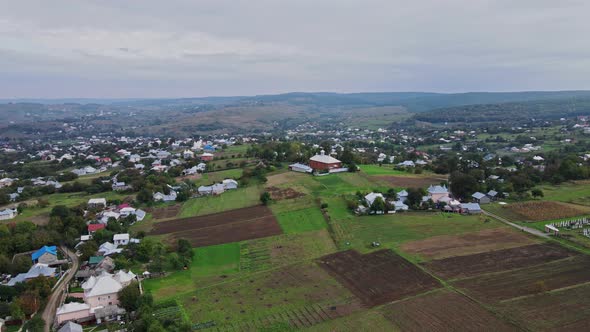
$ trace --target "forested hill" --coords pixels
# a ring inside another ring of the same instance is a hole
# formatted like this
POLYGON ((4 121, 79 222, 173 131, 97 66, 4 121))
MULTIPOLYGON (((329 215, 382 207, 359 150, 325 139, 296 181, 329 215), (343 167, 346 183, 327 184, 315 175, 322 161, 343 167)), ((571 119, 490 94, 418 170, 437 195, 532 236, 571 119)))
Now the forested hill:
POLYGON ((533 119, 538 120, 552 120, 564 117, 569 117, 583 115, 590 115, 590 97, 574 97, 572 98, 567 98, 547 100, 538 100, 522 102, 501 103, 468 105, 455 107, 442 108, 420 113, 415 115, 414 119, 418 121, 433 123, 516 123, 533 119))

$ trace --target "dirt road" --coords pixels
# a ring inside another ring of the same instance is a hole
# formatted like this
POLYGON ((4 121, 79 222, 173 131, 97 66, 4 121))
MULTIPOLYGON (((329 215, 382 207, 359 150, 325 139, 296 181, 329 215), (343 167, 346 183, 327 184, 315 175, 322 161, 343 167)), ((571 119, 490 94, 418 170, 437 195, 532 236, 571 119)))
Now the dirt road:
POLYGON ((60 246, 61 250, 66 253, 66 254, 72 262, 71 268, 67 271, 65 276, 61 279, 60 283, 56 286, 48 300, 48 302, 42 314, 42 318, 45 323, 45 327, 44 332, 50 332, 55 316, 57 308, 61 303, 64 293, 68 285, 71 280, 75 275, 79 267, 79 260, 75 253, 70 250, 64 246, 60 246))
POLYGON ((528 233, 541 237, 546 238, 550 236, 545 233, 536 229, 519 225, 497 215, 486 211, 484 209, 483 213, 504 223, 528 233))

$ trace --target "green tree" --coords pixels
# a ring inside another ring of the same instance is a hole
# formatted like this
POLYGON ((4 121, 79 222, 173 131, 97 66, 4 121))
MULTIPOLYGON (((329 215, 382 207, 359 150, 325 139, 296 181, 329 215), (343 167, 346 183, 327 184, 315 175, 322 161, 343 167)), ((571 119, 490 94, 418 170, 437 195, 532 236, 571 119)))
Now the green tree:
POLYGON ((544 197, 544 193, 541 189, 535 188, 536 189, 532 189, 531 192, 532 196, 536 198, 539 197, 544 197))
POLYGON ((119 301, 121 306, 129 313, 135 311, 139 308, 140 304, 140 300, 141 296, 138 283, 136 282, 132 282, 127 286, 122 289, 118 292, 119 301))
POLYGON ((265 192, 262 193, 260 197, 260 201, 261 201, 263 205, 268 205, 272 199, 270 195, 270 193, 265 191, 265 192))

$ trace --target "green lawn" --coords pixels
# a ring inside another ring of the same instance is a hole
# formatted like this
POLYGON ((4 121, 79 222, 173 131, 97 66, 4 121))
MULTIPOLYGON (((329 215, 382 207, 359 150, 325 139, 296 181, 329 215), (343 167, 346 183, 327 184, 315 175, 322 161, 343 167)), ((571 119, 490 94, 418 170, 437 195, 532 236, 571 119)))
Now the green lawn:
POLYGON ((240 188, 233 190, 227 191, 220 195, 203 197, 190 199, 183 204, 179 217, 188 217, 215 213, 252 206, 260 204, 260 195, 262 191, 262 188, 258 186, 248 186, 250 187, 240 188))
POLYGON ((544 199, 548 200, 564 202, 578 204, 590 206, 590 184, 583 182, 579 183, 565 183, 558 185, 544 185, 539 188, 544 192, 544 199))
POLYGON ((323 215, 318 207, 310 207, 302 209, 278 213, 276 217, 283 231, 288 234, 295 233, 299 233, 323 229, 327 227, 323 215))
POLYGON ((403 171, 395 170, 391 164, 385 164, 381 166, 374 164, 368 165, 359 165, 360 171, 369 175, 396 175, 400 176, 409 175, 414 175, 411 173, 403 171))

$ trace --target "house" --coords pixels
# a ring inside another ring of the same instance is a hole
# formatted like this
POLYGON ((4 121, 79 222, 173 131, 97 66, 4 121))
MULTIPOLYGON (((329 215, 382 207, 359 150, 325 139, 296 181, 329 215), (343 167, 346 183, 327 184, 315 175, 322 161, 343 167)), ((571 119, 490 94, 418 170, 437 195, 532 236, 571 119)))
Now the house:
POLYGON ((128 162, 136 163, 140 161, 141 159, 141 157, 137 154, 133 154, 131 155, 130 155, 128 160, 130 161, 128 162))
POLYGON ((459 207, 461 212, 461 213, 474 214, 478 214, 482 213, 482 210, 479 204, 477 203, 461 203, 459 207))
MULTIPOLYGON (((82 332, 83 330, 82 326, 79 324, 75 323, 71 321, 68 321, 67 323, 58 330, 58 332, 82 332)), ((57 323, 60 324, 60 322, 57 323)))
POLYGON ((121 191, 130 189, 130 187, 128 184, 127 186, 125 182, 114 182, 112 185, 112 190, 115 191, 121 191))
POLYGON ((0 220, 7 220, 12 219, 16 217, 18 213, 16 208, 7 208, 3 210, 0 210, 0 220))
POLYGON ((393 202, 393 206, 396 212, 397 211, 407 211, 409 208, 410 207, 403 202, 404 201, 398 200, 393 202))
POLYGON ((447 187, 438 185, 434 186, 431 185, 427 190, 429 199, 433 199, 431 200, 435 203, 438 203, 442 199, 448 197, 449 197, 449 193, 447 187))
POLYGON ((490 190, 487 194, 487 195, 491 200, 495 200, 498 196, 498 192, 493 190, 490 190))
POLYGON ((107 228, 105 224, 89 224, 87 227, 88 233, 91 234, 99 230, 107 228))
POLYGON ((212 193, 212 187, 210 186, 199 186, 197 190, 197 191, 199 194, 200 195, 208 195, 212 193))
POLYGON ((317 171, 320 170, 328 170, 336 168, 341 168, 342 166, 341 161, 328 155, 326 155, 324 150, 321 150, 320 154, 315 156, 311 157, 309 161, 309 165, 312 169, 317 171))
MULTIPOLYGON (((80 321, 80 322, 88 320, 92 317, 90 310, 91 309, 89 305, 85 303, 71 302, 72 303, 67 303, 58 308, 56 314, 56 320, 58 325, 65 322, 76 321, 80 321)), ((63 328, 58 331, 62 331, 63 328)))
POLYGON ((129 242, 130 237, 128 233, 123 233, 125 234, 116 234, 113 236, 113 240, 114 244, 118 246, 121 245, 127 245, 129 242))
POLYGON ((215 185, 211 186, 212 190, 212 194, 217 195, 222 194, 225 190, 225 188, 223 184, 219 183, 220 184, 213 184, 215 185))
POLYGON ((209 161, 213 160, 214 156, 213 154, 206 152, 204 153, 200 156, 200 159, 203 161, 209 161))
POLYGON ((215 152, 215 147, 209 144, 208 144, 204 146, 203 149, 205 151, 211 152, 215 152))
POLYGON ((404 161, 398 164, 398 166, 403 167, 415 167, 415 163, 413 161, 407 160, 405 161, 404 161))
POLYGON ((202 172, 204 172, 206 169, 206 164, 204 163, 200 163, 195 167, 197 167, 197 171, 202 172))
POLYGON ((197 166, 193 166, 193 167, 185 169, 182 172, 182 174, 186 176, 187 175, 192 175, 196 174, 198 170, 197 166))
POLYGON ((9 286, 13 286, 21 282, 25 282, 30 279, 36 278, 40 276, 53 277, 56 275, 56 268, 50 268, 47 264, 37 263, 30 268, 28 272, 19 274, 13 278, 11 278, 7 284, 9 286))
POLYGON ((372 206, 374 201, 379 197, 385 202, 385 198, 384 197, 381 193, 377 193, 371 192, 364 197, 365 199, 365 201, 368 207, 370 207, 372 206))
POLYGON ((153 196, 154 201, 165 201, 163 202, 171 201, 175 201, 177 196, 177 194, 175 191, 171 190, 169 194, 167 195, 160 192, 155 193, 153 196))
POLYGON ((44 246, 38 250, 31 255, 32 261, 34 263, 38 263, 47 264, 49 265, 54 263, 58 260, 57 255, 57 247, 55 246, 44 246))
POLYGON ((222 181, 222 185, 223 184, 225 190, 237 189, 238 187, 238 183, 236 180, 230 179, 226 179, 222 181))
POLYGON ((312 173, 313 171, 313 169, 307 165, 299 163, 297 163, 289 165, 289 170, 296 172, 307 173, 312 173))
POLYGON ((184 150, 183 154, 183 158, 186 159, 190 159, 194 158, 194 152, 193 152, 189 150, 184 150))
POLYGON ((491 199, 486 194, 479 192, 477 192, 472 195, 472 196, 475 202, 479 203, 480 204, 487 204, 491 202, 491 199))
POLYGON ((106 207, 107 203, 105 198, 90 198, 88 202, 88 207, 91 208, 102 208, 106 207))
POLYGON ((117 245, 109 242, 105 242, 99 246, 98 253, 102 255, 103 256, 108 256, 121 253, 124 250, 120 248, 119 249, 117 245))
POLYGON ((0 180, 0 188, 7 187, 11 186, 17 179, 7 178, 3 178, 1 179, 0 180))
POLYGON ((404 202, 407 200, 408 196, 408 192, 405 190, 403 190, 399 192, 398 191, 397 196, 399 201, 404 202))

